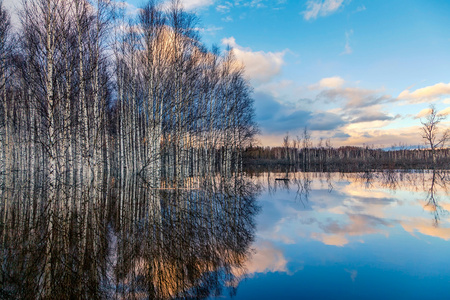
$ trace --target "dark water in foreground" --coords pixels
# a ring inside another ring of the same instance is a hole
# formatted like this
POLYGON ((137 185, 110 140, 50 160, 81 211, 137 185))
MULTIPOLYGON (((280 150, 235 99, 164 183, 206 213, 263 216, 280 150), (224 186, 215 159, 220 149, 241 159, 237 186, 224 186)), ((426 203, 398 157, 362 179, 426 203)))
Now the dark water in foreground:
POLYGON ((13 178, 0 178, 0 228, 1 256, 0 299, 164 299, 179 298, 294 299, 450 299, 450 177, 447 173, 411 173, 386 172, 382 173, 267 173, 242 176, 233 175, 223 176, 216 175, 188 179, 182 183, 157 182, 157 186, 137 176, 119 183, 113 178, 76 187, 49 185, 35 176, 18 174, 13 178))

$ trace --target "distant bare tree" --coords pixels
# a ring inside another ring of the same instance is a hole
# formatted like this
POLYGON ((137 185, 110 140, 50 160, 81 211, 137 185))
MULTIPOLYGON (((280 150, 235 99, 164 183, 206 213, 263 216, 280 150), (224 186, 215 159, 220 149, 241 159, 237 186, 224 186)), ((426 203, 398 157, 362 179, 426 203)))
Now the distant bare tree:
POLYGON ((303 154, 303 161, 304 165, 308 164, 310 160, 309 157, 310 152, 309 149, 312 145, 311 138, 311 134, 307 127, 308 126, 305 126, 302 133, 303 154))
POLYGON ((285 153, 285 157, 288 161, 289 159, 289 145, 290 143, 289 132, 287 132, 285 137, 283 139, 283 146, 285 153))
POLYGON ((440 130, 438 126, 444 119, 445 121, 446 116, 439 114, 434 105, 430 105, 430 113, 426 116, 425 120, 421 120, 422 125, 422 136, 425 140, 426 144, 430 146, 432 153, 433 163, 434 167, 436 163, 436 149, 444 147, 446 142, 450 139, 450 129, 445 130, 441 135, 440 130))

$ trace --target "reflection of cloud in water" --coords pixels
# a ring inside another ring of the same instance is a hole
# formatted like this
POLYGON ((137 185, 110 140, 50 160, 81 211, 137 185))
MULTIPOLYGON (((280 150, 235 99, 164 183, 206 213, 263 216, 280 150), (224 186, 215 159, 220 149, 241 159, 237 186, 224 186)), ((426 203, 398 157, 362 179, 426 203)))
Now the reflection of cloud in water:
POLYGON ((345 245, 349 242, 347 238, 345 236, 337 235, 329 235, 321 233, 314 232, 311 234, 311 238, 320 241, 325 244, 328 245, 337 246, 341 246, 341 247, 345 245))
POLYGON ((388 235, 387 230, 378 227, 391 227, 392 223, 373 216, 365 215, 359 215, 349 214, 348 216, 350 223, 342 225, 333 220, 326 224, 319 223, 319 228, 323 230, 324 233, 313 232, 310 237, 327 245, 342 246, 346 245, 349 241, 347 236, 362 236, 370 234, 385 233, 383 234, 388 235))
POLYGON ((334 221, 324 225, 321 224, 320 226, 326 233, 341 234, 346 234, 352 236, 358 236, 383 232, 384 231, 377 226, 392 226, 391 223, 380 218, 368 215, 358 215, 350 214, 348 215, 350 222, 349 224, 341 225, 334 221))
POLYGON ((450 240, 450 228, 434 226, 432 222, 428 219, 422 218, 414 218, 407 221, 401 222, 402 227, 408 232, 415 236, 416 232, 418 232, 424 235, 440 238, 444 240, 450 240))
POLYGON ((358 274, 357 270, 353 270, 345 269, 345 271, 349 273, 351 278, 352 282, 355 282, 355 280, 358 274))
POLYGON ((257 242, 253 245, 255 249, 255 252, 245 264, 246 269, 248 275, 259 273, 278 272, 283 272, 288 273, 288 270, 286 266, 287 262, 282 251, 276 248, 272 242, 264 240, 257 242))
POLYGON ((441 195, 439 203, 439 228, 433 227, 430 219, 426 217, 436 209, 432 206, 426 206, 424 201, 432 183, 433 173, 383 172, 385 173, 372 173, 370 180, 358 173, 347 174, 333 173, 273 173, 259 178, 263 183, 274 184, 274 178, 286 176, 290 179, 288 189, 279 190, 273 189, 268 193, 269 199, 264 198, 264 207, 262 215, 269 217, 261 220, 260 225, 264 224, 264 229, 259 231, 258 236, 263 237, 268 240, 280 242, 285 244, 302 243, 308 238, 319 241, 327 245, 344 246, 353 241, 363 243, 367 235, 381 234, 387 237, 397 224, 411 232, 420 232, 426 235, 448 239, 450 234, 448 229, 449 215, 445 211, 449 211, 448 192, 443 183, 434 185, 435 195, 441 195), (311 181, 310 196, 306 204, 309 209, 305 210, 305 206, 294 200, 297 187, 295 183, 308 177, 311 181), (412 220, 424 216, 424 223, 418 223, 412 220), (327 188, 330 181, 333 187, 331 191, 327 188))

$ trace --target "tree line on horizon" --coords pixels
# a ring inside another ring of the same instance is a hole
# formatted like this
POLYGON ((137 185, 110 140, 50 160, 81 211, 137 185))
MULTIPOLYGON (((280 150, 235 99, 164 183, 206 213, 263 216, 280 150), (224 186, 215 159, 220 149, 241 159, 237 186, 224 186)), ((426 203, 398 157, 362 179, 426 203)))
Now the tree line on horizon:
POLYGON ((182 185, 184 178, 220 167, 229 172, 237 171, 235 162, 242 162, 242 150, 250 142, 257 131, 250 85, 243 75, 243 66, 234 58, 232 49, 221 52, 216 48, 209 50, 201 43, 195 15, 185 12, 179 0, 173 0, 167 9, 151 0, 132 18, 126 15, 123 2, 103 0, 32 0, 23 2, 23 9, 19 12, 20 26, 17 32, 12 31, 9 12, 0 4, 0 175, 15 170, 37 170, 45 173, 53 184, 60 182, 78 184, 85 180, 100 179, 110 175, 121 178, 136 172, 153 179, 152 186, 160 186, 160 176, 171 177, 174 185, 182 185))
POLYGON ((286 165, 299 167, 305 170, 326 170, 335 169, 353 171, 373 169, 418 168, 446 169, 450 168, 450 148, 445 146, 450 138, 450 129, 442 129, 440 124, 447 116, 438 113, 434 105, 430 105, 429 111, 424 120, 421 120, 421 136, 424 141, 424 147, 417 146, 413 148, 400 144, 389 149, 378 148, 374 146, 347 146, 333 147, 330 139, 320 139, 315 147, 310 132, 306 126, 299 137, 291 138, 288 133, 284 136, 282 145, 277 147, 259 146, 250 145, 245 149, 244 156, 248 165, 266 167, 276 165, 286 165))

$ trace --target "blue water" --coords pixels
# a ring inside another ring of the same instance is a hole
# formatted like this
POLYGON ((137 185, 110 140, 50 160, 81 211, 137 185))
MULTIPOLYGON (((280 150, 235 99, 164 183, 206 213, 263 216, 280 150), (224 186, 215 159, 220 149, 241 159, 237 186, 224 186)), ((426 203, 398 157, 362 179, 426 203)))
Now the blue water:
MULTIPOLYGON (((256 217, 256 239, 252 246, 253 253, 245 264, 246 274, 241 277, 234 299, 450 299, 450 208, 448 177, 429 174, 377 174, 368 181, 363 174, 344 174, 298 173, 288 175, 289 181, 275 181, 275 178, 285 178, 285 174, 266 174, 252 178, 262 189, 257 201, 262 210, 256 217)), ((225 293, 221 298, 231 297, 225 293)))

